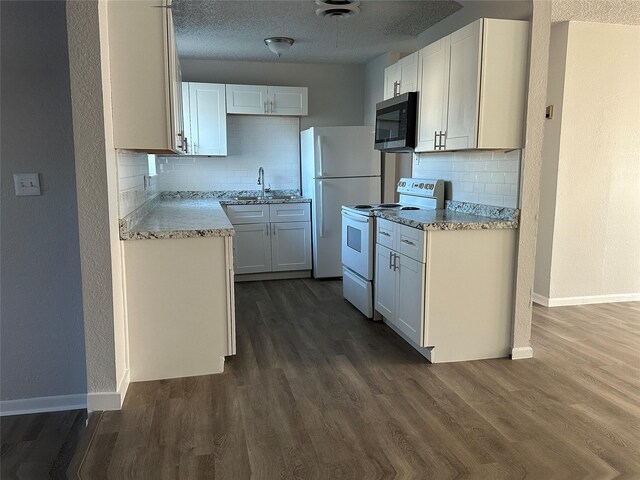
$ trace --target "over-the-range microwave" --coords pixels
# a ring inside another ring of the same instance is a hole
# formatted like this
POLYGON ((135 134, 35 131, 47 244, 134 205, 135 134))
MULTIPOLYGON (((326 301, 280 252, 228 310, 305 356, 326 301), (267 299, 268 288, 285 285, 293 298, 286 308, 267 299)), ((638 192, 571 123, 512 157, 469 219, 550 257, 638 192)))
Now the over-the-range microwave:
POLYGON ((408 92, 376 104, 375 149, 385 152, 411 152, 414 150, 416 141, 416 124, 417 92, 408 92))

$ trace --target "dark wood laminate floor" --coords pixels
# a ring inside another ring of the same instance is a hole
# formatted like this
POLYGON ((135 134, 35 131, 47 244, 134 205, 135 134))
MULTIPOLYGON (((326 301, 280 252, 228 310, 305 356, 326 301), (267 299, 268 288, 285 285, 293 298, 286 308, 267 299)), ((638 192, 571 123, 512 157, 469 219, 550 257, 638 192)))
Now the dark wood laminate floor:
POLYGON ((75 452, 79 441, 84 431, 87 417, 86 410, 74 410, 70 411, 21 415, 0 418, 1 449, 0 454, 0 476, 1 480, 18 479, 66 479, 67 468, 75 452))
POLYGON ((504 359, 449 364, 431 365, 382 324, 366 321, 342 297, 339 281, 296 280, 237 284, 237 355, 226 363, 225 374, 132 384, 122 411, 102 414, 80 471, 83 479, 121 478, 312 479, 350 478, 357 479, 395 478, 570 479, 640 478, 640 303, 535 309, 533 329, 534 359, 519 361, 504 359))

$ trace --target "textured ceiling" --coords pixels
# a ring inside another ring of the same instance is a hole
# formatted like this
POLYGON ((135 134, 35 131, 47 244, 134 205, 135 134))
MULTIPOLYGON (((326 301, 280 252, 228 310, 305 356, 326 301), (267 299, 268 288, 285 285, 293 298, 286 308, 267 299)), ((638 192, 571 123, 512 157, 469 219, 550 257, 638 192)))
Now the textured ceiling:
POLYGON ((584 21, 632 25, 640 25, 640 0, 553 0, 552 5, 552 22, 573 21, 584 21))
POLYGON ((174 0, 174 15, 179 55, 185 58, 204 58, 230 60, 324 63, 364 63, 379 55, 389 51, 409 52, 417 49, 415 36, 462 7, 454 1, 446 0, 387 0, 363 0, 360 5, 360 15, 342 19, 323 18, 316 15, 315 11, 318 7, 313 0, 211 0, 207 1, 185 0, 174 0), (279 59, 264 46, 263 39, 271 36, 284 36, 294 38, 295 44, 279 59))

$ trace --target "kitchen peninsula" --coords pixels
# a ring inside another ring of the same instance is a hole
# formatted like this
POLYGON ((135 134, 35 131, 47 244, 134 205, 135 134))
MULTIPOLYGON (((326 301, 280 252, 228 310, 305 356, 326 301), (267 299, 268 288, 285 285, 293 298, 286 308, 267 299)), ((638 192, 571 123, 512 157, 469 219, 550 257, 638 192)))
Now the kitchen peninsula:
POLYGON ((141 381, 220 373, 224 368, 224 357, 235 354, 234 260, 233 241, 236 232, 224 210, 227 205, 261 205, 308 202, 310 200, 294 195, 276 195, 269 197, 246 199, 246 192, 164 192, 120 220, 120 237, 123 241, 126 269, 126 299, 129 322, 130 381, 141 381))

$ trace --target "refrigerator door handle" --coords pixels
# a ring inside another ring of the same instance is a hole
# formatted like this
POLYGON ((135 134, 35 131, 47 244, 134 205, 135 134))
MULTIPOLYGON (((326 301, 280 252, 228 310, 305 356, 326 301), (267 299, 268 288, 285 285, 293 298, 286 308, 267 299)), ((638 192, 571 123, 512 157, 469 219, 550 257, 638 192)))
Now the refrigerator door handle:
POLYGON ((319 187, 319 200, 318 204, 320 212, 319 211, 320 221, 320 237, 323 238, 324 236, 324 219, 323 196, 323 181, 319 181, 318 183, 319 187))
POLYGON ((319 169, 318 176, 322 177, 324 174, 323 165, 322 144, 322 137, 317 135, 318 160, 318 167, 319 169))

